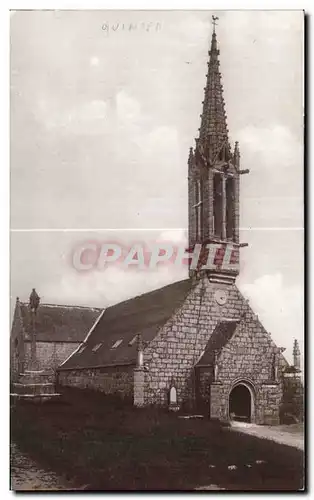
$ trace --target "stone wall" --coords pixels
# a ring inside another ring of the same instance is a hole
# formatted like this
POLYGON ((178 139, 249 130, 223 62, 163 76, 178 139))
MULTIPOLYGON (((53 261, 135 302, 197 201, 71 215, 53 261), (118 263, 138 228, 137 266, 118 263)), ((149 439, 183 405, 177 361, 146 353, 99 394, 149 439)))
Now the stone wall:
MULTIPOLYGON (((273 357, 276 347, 270 336, 265 330, 252 310, 235 285, 211 283, 205 275, 190 293, 183 305, 165 325, 154 339, 144 351, 144 362, 148 369, 145 375, 145 404, 152 404, 166 405, 171 382, 173 380, 177 389, 178 404, 192 406, 195 402, 194 367, 202 355, 209 339, 218 322, 228 320, 242 320, 231 340, 223 350, 220 358, 218 380, 222 383, 218 389, 220 402, 220 407, 213 410, 223 418, 228 418, 228 403, 230 390, 238 379, 246 379, 252 383, 256 396, 255 404, 257 420, 262 423, 265 405, 272 404, 272 398, 267 396, 276 392, 275 403, 281 393, 281 386, 262 390, 262 385, 269 382, 272 376, 272 369, 273 357), (217 289, 224 289, 227 293, 228 298, 226 304, 222 306, 218 305, 214 298, 214 294, 217 289)), ((284 358, 280 355, 280 369, 286 365, 284 358)))
POLYGON ((109 395, 116 395, 124 399, 133 400, 133 388, 134 380, 133 378, 134 366, 113 366, 111 367, 106 367, 90 369, 64 370, 58 371, 58 383, 64 386, 81 388, 82 389, 90 389, 97 390, 109 395))
MULTIPOLYGON (((77 349, 80 343, 70 342, 41 342, 37 341, 36 344, 36 353, 39 366, 39 369, 50 369, 50 368, 54 370, 72 354, 75 349, 77 349)), ((31 342, 25 342, 25 369, 28 369, 30 363, 31 357, 31 342)))
POLYGON ((280 414, 281 412, 281 419, 283 423, 292 423, 294 419, 294 422, 299 422, 304 420, 304 387, 302 382, 301 373, 297 371, 296 372, 290 371, 283 373, 283 397, 281 403, 280 414))

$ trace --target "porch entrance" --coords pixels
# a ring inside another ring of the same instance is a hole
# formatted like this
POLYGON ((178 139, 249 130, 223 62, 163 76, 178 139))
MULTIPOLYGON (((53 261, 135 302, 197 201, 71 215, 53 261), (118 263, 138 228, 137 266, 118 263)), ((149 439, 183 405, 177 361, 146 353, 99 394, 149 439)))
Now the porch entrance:
POLYGON ((245 385, 240 383, 234 387, 230 393, 229 398, 229 415, 230 419, 238 421, 247 422, 251 422, 252 418, 252 403, 253 405, 251 390, 245 385))

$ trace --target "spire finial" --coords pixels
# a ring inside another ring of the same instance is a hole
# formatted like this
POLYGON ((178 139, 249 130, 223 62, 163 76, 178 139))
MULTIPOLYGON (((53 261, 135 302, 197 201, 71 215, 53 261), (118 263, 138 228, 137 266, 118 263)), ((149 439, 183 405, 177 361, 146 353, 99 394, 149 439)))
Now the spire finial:
POLYGON ((219 17, 212 15, 213 32, 214 35, 215 33, 215 28, 217 24, 217 22, 219 19, 219 17))

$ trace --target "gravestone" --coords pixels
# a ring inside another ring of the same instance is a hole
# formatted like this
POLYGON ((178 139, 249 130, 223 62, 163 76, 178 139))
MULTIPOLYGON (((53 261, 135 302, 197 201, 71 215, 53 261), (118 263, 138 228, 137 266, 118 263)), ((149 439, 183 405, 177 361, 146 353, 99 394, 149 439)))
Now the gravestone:
POLYGON ((179 409, 178 403, 177 400, 177 390, 175 386, 173 384, 170 389, 169 398, 169 410, 174 411, 178 411, 179 409))

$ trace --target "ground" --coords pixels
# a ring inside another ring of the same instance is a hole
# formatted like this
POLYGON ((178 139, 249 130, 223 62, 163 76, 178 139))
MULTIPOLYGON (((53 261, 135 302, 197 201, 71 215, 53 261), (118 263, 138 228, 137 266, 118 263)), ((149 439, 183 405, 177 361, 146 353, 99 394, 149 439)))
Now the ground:
MULTIPOLYGON (((31 466, 36 463, 39 471, 50 471, 49 488, 54 481, 60 489, 72 489, 71 485, 76 488, 92 490, 183 490, 206 489, 294 491, 304 488, 303 452, 295 447, 283 445, 238 432, 206 419, 193 419, 179 418, 178 414, 152 409, 140 409, 122 406, 105 396, 75 390, 65 391, 61 402, 40 405, 20 404, 11 409, 11 439, 18 447, 18 453, 31 459, 31 466)), ((15 489, 35 489, 19 487, 15 489)), ((43 483, 42 489, 47 489, 43 483)))
POLYGON ((31 491, 35 490, 39 491, 46 490, 62 490, 67 489, 70 485, 56 474, 52 471, 42 469, 39 464, 24 453, 20 451, 15 443, 11 443, 11 486, 14 491, 24 490, 22 491, 31 491))
POLYGON ((304 451, 304 427, 302 423, 298 424, 289 425, 267 426, 268 425, 263 426, 249 423, 233 422, 232 425, 233 430, 256 436, 262 439, 269 439, 278 443, 296 447, 304 451))

